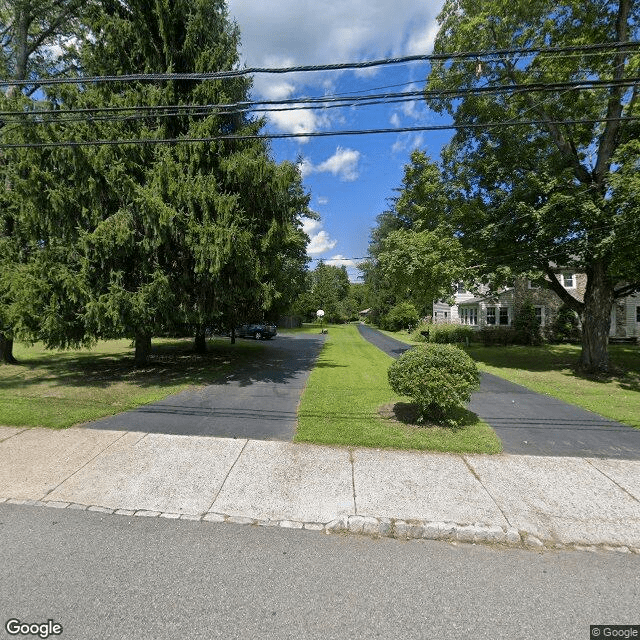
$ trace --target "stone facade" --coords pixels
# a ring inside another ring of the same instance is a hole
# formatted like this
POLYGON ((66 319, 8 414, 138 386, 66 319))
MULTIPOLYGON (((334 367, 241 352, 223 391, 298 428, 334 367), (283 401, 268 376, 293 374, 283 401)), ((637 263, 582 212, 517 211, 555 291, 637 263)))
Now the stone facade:
MULTIPOLYGON (((481 288, 479 295, 475 296, 466 291, 458 291, 454 294, 455 302, 452 306, 442 302, 434 303, 434 322, 440 323, 444 322, 469 325, 478 329, 484 326, 511 326, 519 311, 526 303, 534 306, 542 327, 550 326, 562 304, 560 297, 552 290, 543 286, 538 286, 525 279, 518 279, 512 287, 492 295, 481 288)), ((613 308, 610 335, 614 337, 640 337, 640 293, 617 301, 613 308)), ((586 274, 574 273, 566 271, 556 274, 559 281, 575 299, 583 300, 586 289, 587 279, 586 274)))

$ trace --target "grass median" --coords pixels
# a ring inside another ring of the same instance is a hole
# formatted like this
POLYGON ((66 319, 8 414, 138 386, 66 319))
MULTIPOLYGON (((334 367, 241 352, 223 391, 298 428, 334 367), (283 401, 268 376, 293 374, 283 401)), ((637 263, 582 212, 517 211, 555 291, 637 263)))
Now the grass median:
POLYGON ((394 395, 387 381, 387 370, 393 359, 362 338, 354 325, 330 326, 327 339, 315 367, 310 376, 299 407, 296 442, 358 446, 374 448, 412 449, 462 453, 500 453, 501 444, 493 429, 468 411, 464 426, 454 429, 428 425, 422 426, 408 425, 382 416, 379 412, 380 408, 409 403, 409 399, 394 395))
POLYGON ((0 366, 0 426, 63 428, 108 416, 156 401, 190 387, 214 383, 233 367, 247 358, 263 345, 252 341, 240 341, 231 346, 228 339, 210 340, 208 353, 203 356, 192 354, 192 340, 157 339, 153 341, 154 351, 147 367, 134 367, 132 342, 125 340, 101 341, 92 349, 62 351, 47 351, 39 345, 29 347, 16 345, 14 352, 20 364, 0 366))

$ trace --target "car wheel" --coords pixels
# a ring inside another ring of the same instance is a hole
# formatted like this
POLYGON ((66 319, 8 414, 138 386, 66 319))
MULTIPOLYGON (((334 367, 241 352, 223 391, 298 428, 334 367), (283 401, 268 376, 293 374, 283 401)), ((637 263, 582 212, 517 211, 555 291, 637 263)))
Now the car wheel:
POLYGON ((262 338, 262 333, 259 331, 255 333, 255 339, 257 340, 261 340, 262 338))

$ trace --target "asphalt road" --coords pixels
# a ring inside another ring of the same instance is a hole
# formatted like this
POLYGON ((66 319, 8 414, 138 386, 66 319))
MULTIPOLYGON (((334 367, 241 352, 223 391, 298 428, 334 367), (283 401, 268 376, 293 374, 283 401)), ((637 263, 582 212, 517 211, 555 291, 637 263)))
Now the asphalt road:
POLYGON ((292 441, 295 432, 297 411, 300 396, 326 336, 310 334, 285 334, 263 342, 264 349, 256 353, 255 359, 244 367, 233 371, 223 382, 169 396, 163 400, 84 425, 90 428, 148 432, 181 435, 192 435, 292 441))
MULTIPOLYGON (((640 430, 621 424, 552 397, 534 392, 524 387, 487 373, 481 373, 481 387, 472 397, 468 408, 492 426, 502 441, 505 453, 530 455, 594 457, 640 460, 640 430)), ((409 348, 406 344, 389 337, 365 325, 359 325, 359 331, 364 338, 394 358, 398 357, 409 348)))
POLYGON ((267 638, 279 639, 414 638, 445 640, 472 638, 476 640, 589 639, 589 624, 640 624, 640 556, 609 552, 535 552, 421 540, 409 541, 323 534, 319 532, 133 517, 2 504, 0 508, 0 606, 1 638, 10 638, 3 627, 11 617, 26 622, 44 622, 50 619, 63 626, 63 640, 131 640, 267 638))

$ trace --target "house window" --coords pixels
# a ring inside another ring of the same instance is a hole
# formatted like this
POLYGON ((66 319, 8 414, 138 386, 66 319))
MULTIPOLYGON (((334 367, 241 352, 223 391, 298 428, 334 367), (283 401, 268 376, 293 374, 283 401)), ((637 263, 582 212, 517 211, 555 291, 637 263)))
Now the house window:
POLYGON ((486 321, 488 325, 495 325, 496 323, 496 307, 487 307, 487 314, 486 321))
POLYGON ((637 306, 636 309, 636 322, 640 323, 640 306, 637 306))
POLYGON ((462 294, 466 293, 466 291, 463 283, 458 283, 457 286, 457 293, 462 294))
POLYGON ((500 325, 508 325, 509 323, 509 318, 508 307, 500 307, 499 312, 499 321, 500 325))
POLYGON ((539 326, 544 326, 544 307, 540 306, 537 306, 533 309, 535 309, 535 313, 536 321, 538 322, 539 326))
POLYGON ((478 323, 478 312, 477 308, 473 308, 469 309, 469 324, 473 325, 477 325, 478 323))
POLYGON ((575 281, 574 274, 568 273, 564 273, 563 275, 562 273, 563 286, 568 289, 570 288, 574 288, 575 286, 575 281))

